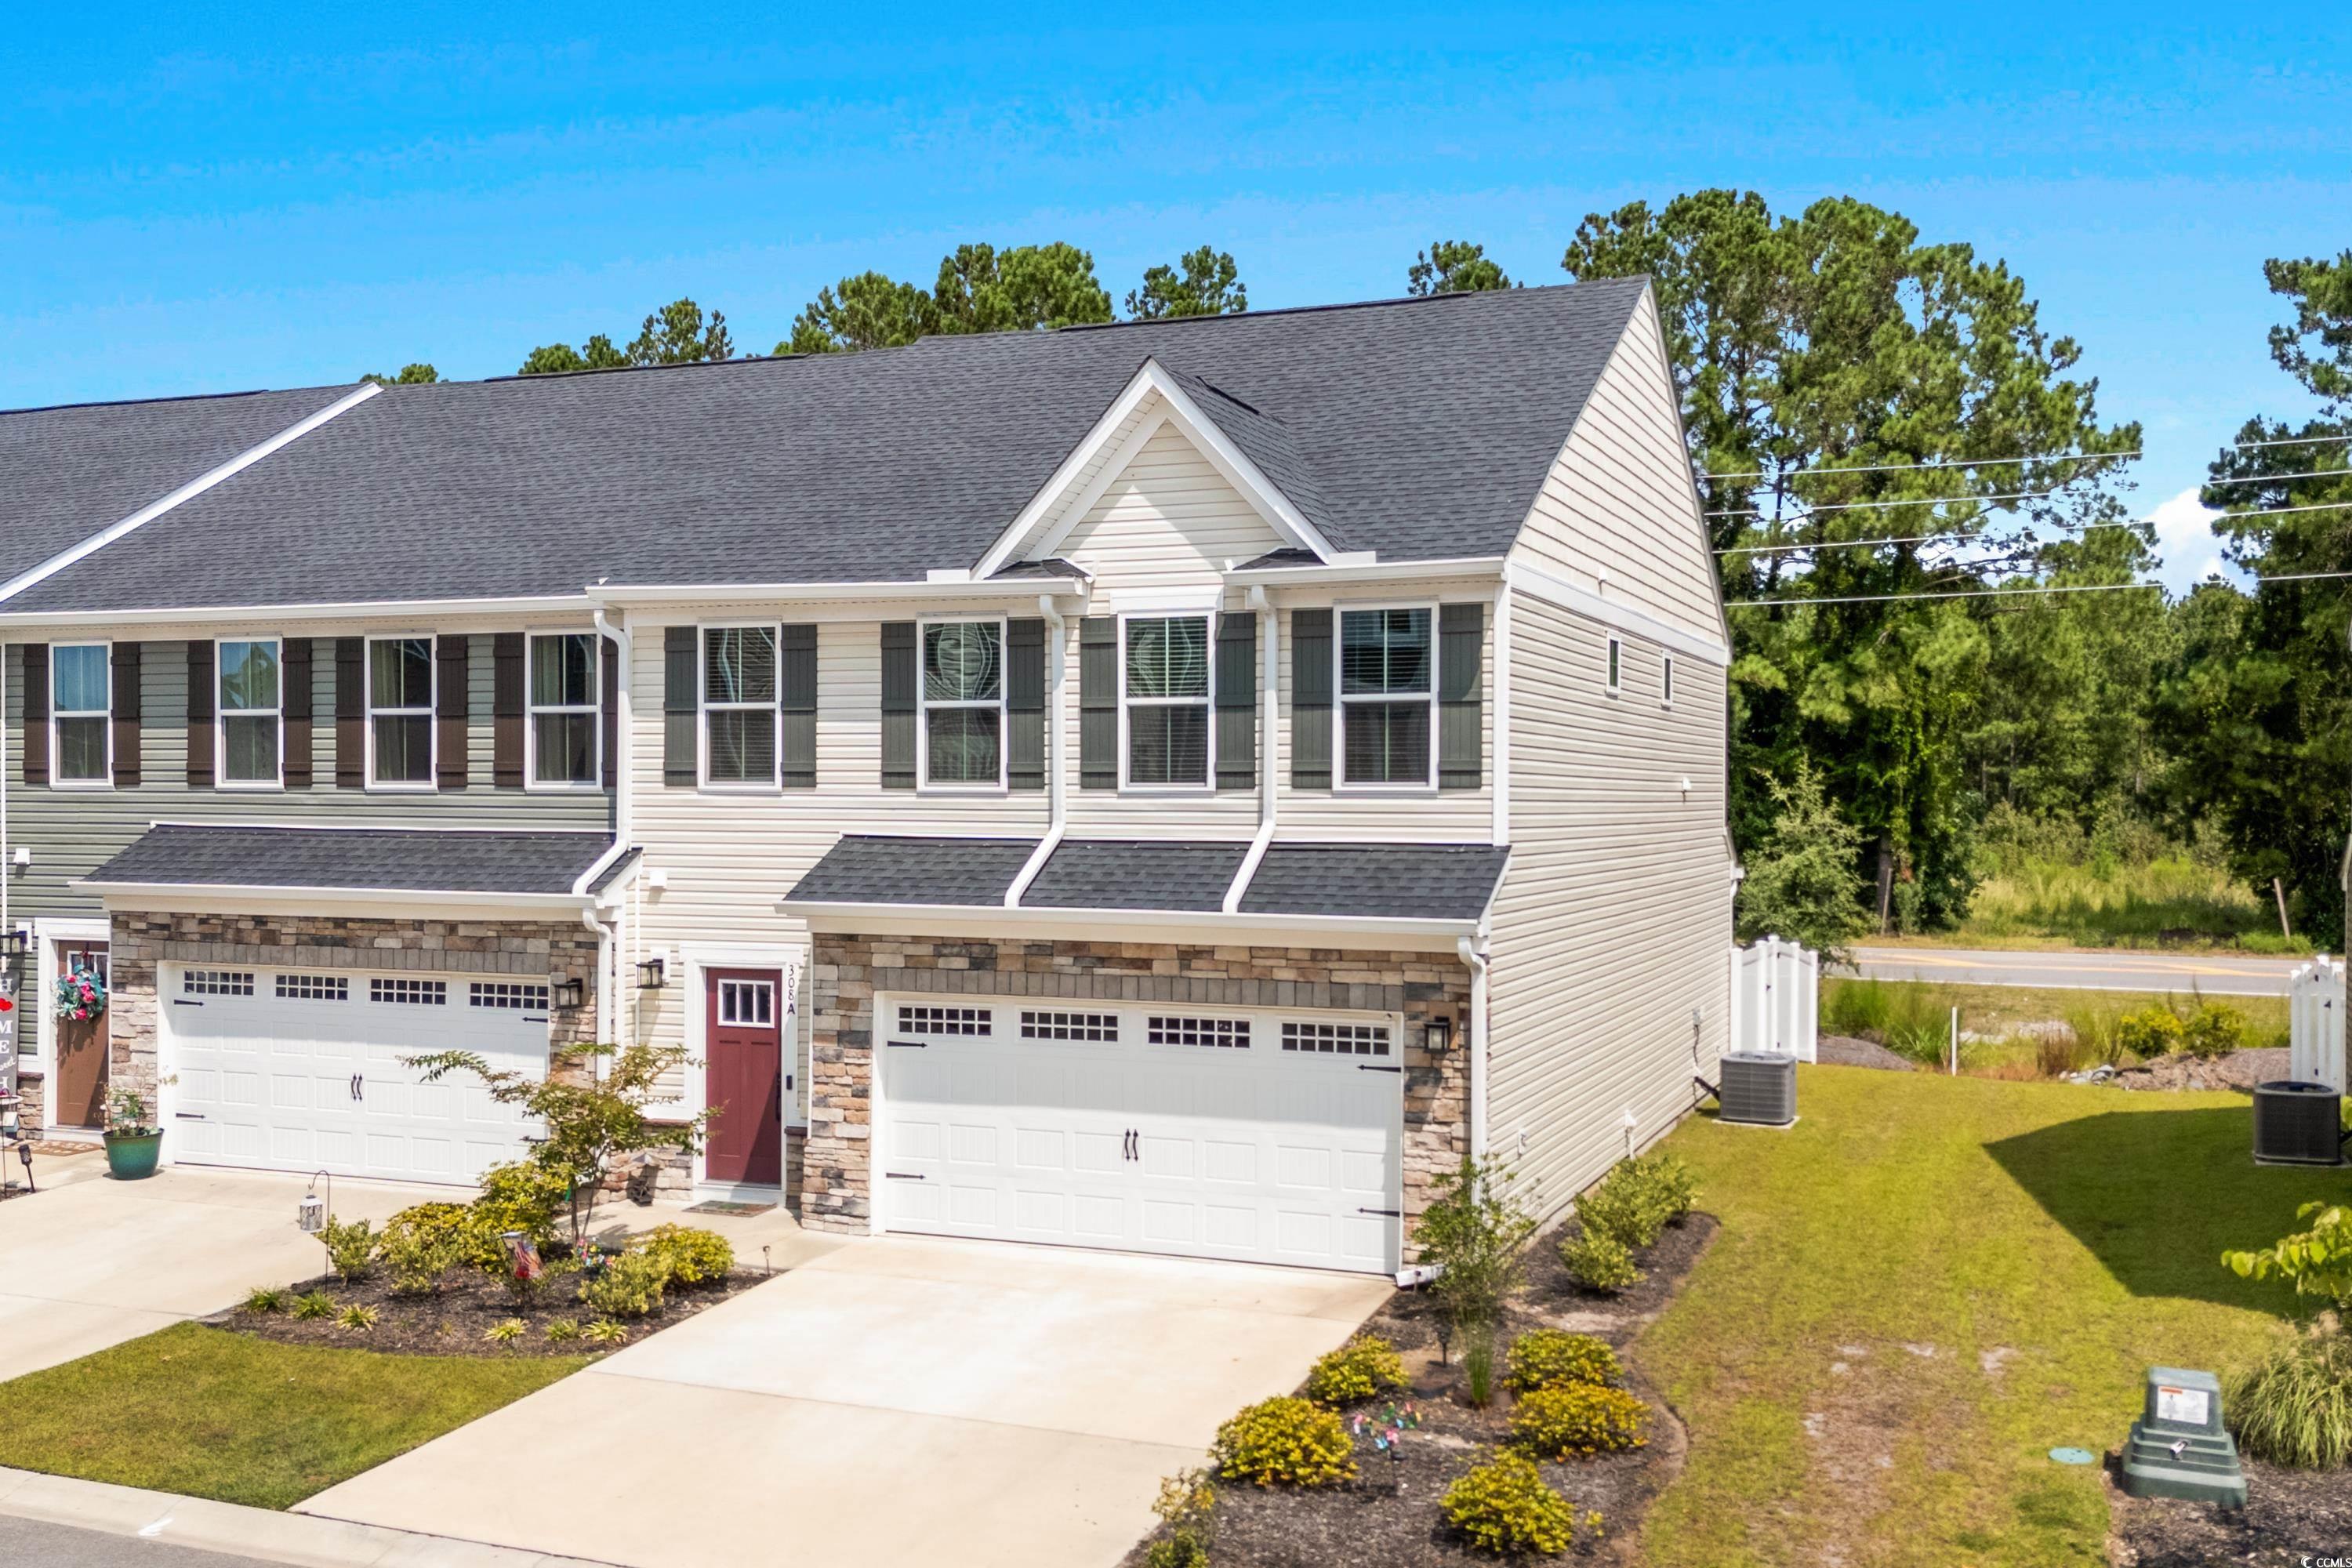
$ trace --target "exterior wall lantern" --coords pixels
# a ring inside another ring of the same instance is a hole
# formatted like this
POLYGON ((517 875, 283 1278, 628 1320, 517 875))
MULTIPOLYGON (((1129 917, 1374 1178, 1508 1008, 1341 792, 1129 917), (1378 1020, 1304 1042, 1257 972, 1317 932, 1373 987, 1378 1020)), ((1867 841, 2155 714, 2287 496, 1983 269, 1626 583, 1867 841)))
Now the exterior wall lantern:
POLYGON ((1444 1056, 1453 1047, 1453 1023, 1451 1018, 1441 1016, 1429 1019, 1424 1026, 1424 1048, 1431 1056, 1444 1056))
POLYGON ((639 962, 637 965, 637 984, 640 990, 659 990, 666 984, 666 960, 663 955, 657 954, 639 962))
POLYGON ((563 1009, 574 1009, 583 1005, 585 998, 584 983, 576 976, 555 980, 551 985, 551 997, 555 1006, 563 1009))
POLYGON ((326 1171, 315 1173, 308 1190, 298 1204, 298 1226, 302 1234, 317 1236, 322 1232, 329 1217, 331 1191, 331 1177, 326 1171), (319 1184, 322 1181, 327 1184, 327 1194, 323 1199, 319 1191, 319 1184))

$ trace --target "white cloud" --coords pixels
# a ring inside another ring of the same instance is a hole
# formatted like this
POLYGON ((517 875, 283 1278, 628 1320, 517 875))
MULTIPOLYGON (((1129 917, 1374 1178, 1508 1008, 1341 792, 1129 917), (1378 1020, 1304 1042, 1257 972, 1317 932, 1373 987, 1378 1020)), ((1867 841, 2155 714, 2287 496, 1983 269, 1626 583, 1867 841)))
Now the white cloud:
POLYGON ((2198 500, 2199 489, 2192 487, 2165 500, 2148 515, 2157 534, 2156 547, 2164 563, 2158 575, 2173 594, 2182 593, 2217 573, 2231 576, 2217 550, 2210 522, 2222 514, 2198 500))

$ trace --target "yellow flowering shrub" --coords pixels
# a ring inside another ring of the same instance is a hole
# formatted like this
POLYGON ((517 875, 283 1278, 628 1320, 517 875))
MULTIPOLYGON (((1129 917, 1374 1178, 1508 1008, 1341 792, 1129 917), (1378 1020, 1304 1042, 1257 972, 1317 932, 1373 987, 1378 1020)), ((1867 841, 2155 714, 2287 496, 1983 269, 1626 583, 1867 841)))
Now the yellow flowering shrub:
POLYGON ((1338 1406, 1370 1399, 1387 1390, 1402 1387, 1405 1381, 1402 1360, 1391 1343, 1376 1335, 1361 1335, 1318 1360, 1304 1386, 1307 1397, 1318 1404, 1338 1406))
POLYGON ((1535 1457, 1557 1459, 1589 1457, 1645 1446, 1649 1411, 1639 1398, 1622 1390, 1588 1384, 1533 1391, 1519 1400, 1510 1426, 1511 1442, 1535 1457))
POLYGON ((1614 1384, 1623 1374, 1618 1357, 1606 1342, 1593 1336, 1549 1328, 1535 1330, 1520 1336, 1511 1346, 1507 1357, 1506 1386, 1517 1394, 1578 1384, 1614 1384))
POLYGON ((1570 1547, 1580 1527, 1597 1535, 1602 1523, 1598 1512, 1589 1512, 1580 1519, 1574 1507, 1544 1481, 1536 1465, 1524 1456, 1506 1450, 1468 1470, 1449 1486, 1441 1501, 1446 1519, 1475 1547, 1498 1555, 1520 1554, 1556 1555, 1570 1547))
POLYGON ((1317 1488, 1350 1479, 1356 1474, 1352 1441, 1338 1415, 1300 1397, 1276 1396, 1244 1408, 1220 1427, 1211 1451, 1219 1474, 1228 1479, 1251 1481, 1262 1487, 1283 1485, 1317 1488))

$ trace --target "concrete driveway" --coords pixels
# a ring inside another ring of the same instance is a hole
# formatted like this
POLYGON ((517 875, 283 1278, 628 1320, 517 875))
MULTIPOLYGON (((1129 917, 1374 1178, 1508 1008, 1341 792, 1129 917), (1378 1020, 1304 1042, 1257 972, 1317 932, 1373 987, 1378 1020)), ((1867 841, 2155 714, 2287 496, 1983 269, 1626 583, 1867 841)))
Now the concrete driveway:
MULTIPOLYGON (((320 1245, 296 1228, 297 1204, 308 1184, 304 1178, 168 1166, 143 1182, 117 1182, 79 1168, 98 1156, 78 1156, 71 1181, 45 1184, 39 1193, 0 1204, 0 1381, 79 1357, 192 1317, 209 1315, 233 1304, 256 1284, 284 1284, 322 1271, 320 1245)), ((333 1200, 341 1217, 381 1219, 427 1194, 421 1189, 338 1181, 333 1200)))
POLYGON ((892 1236, 842 1244, 807 1237, 799 1266, 756 1289, 299 1505, 308 1513, 646 1567, 789 1560, 844 1568, 928 1563, 1110 1565, 1147 1530, 1159 1479, 1199 1461, 1218 1424, 1245 1403, 1294 1387, 1317 1355, 1342 1342, 1389 1293, 1379 1278, 892 1236))

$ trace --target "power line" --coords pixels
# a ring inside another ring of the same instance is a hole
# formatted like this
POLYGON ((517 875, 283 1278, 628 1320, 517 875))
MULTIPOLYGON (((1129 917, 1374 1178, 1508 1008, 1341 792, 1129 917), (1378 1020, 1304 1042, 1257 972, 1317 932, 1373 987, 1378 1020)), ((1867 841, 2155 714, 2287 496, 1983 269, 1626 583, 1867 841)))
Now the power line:
MULTIPOLYGON (((1792 479, 1852 474, 1905 471, 1960 467, 1987 467, 2043 462, 2085 461, 2135 458, 2143 454, 2137 449, 2109 453, 2084 453, 1983 459, 1945 459, 1915 463, 1787 470, 1787 476, 1792 479)), ((1728 480, 1769 478, 1781 471, 1769 470, 1748 473, 1702 473, 1696 477, 1708 480, 1728 480)))
MULTIPOLYGON (((1714 552, 1718 556, 1783 552, 1843 548, 1856 548, 1977 539, 1979 535, 1969 532, 1943 532, 1925 535, 1820 542, 1727 548, 1714 552)), ((2352 510, 2352 500, 2251 511, 2213 513, 2217 519, 2261 519, 2324 510, 2352 510)), ((2061 523, 2053 526, 2085 532, 2104 529, 2153 526, 2157 521, 2152 517, 2116 523, 2074 524, 2061 523)))
MULTIPOLYGON (((1977 503, 1992 503, 2030 499, 2043 499, 2061 492, 2054 489, 2038 492, 2019 492, 1986 495, 1895 499, 1821 505, 1801 505, 1806 514, 1896 507, 1977 503)), ((1706 517, 1759 517, 1766 515, 1759 510, 1726 509, 1703 512, 1706 517)))
POLYGON ((2352 436, 2336 435, 2332 436, 2233 443, 2233 449, 2242 450, 2270 447, 2313 445, 2352 440, 2352 436))
POLYGON ((2211 487, 2236 485, 2281 483, 2311 479, 2344 479, 2352 476, 2352 468, 2334 468, 2306 471, 2303 473, 2244 476, 2205 480, 2202 484, 2211 487))
MULTIPOLYGON (((1945 593, 1922 593, 1814 598, 1792 597, 1764 600, 1727 600, 1725 608, 1799 606, 1941 600, 1973 600, 1995 596, 2042 595, 2109 591, 2163 590, 2160 583, 2132 583, 2128 584, 1999 588, 1945 593)), ((2297 574, 2265 574, 2252 578, 2256 587, 2276 583, 2352 578, 2352 570, 2297 574)))

